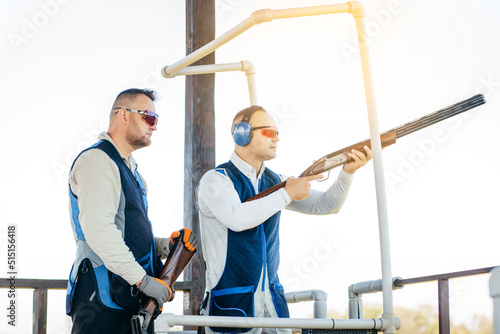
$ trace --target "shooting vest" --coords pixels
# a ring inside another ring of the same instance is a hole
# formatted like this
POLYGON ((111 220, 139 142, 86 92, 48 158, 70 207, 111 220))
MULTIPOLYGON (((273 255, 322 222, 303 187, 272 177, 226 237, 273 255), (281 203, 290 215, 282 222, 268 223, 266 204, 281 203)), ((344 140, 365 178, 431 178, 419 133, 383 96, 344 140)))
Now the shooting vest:
MULTIPOLYGON (((210 292, 210 300, 209 315, 248 317, 254 317, 254 294, 257 290, 259 282, 262 274, 262 292, 266 287, 266 271, 268 275, 270 291, 276 311, 279 317, 290 317, 283 288, 279 281, 277 273, 280 258, 279 251, 279 232, 280 212, 278 212, 263 223, 251 229, 239 232, 228 229, 227 254, 224 270, 217 284, 210 292)), ((219 166, 215 170, 227 176, 231 179, 242 203, 256 194, 251 181, 230 161, 219 166)), ((281 182, 280 177, 269 169, 266 168, 259 182, 259 192, 281 182)), ((247 328, 222 328, 212 327, 211 329, 218 332, 242 333, 251 330, 247 328)))
MULTIPOLYGON (((125 199, 124 211, 116 213, 115 224, 122 233, 125 243, 133 254, 136 260, 144 269, 148 275, 153 276, 161 271, 162 263, 156 254, 155 243, 151 225, 147 215, 147 209, 148 205, 145 187, 137 171, 132 172, 125 163, 113 144, 106 140, 102 140, 82 152, 75 160, 71 168, 82 153, 91 149, 99 149, 106 153, 116 164, 119 170, 122 193, 125 199), (124 224, 117 224, 119 217, 124 220, 124 224)), ((72 227, 77 239, 77 256, 69 277, 68 285, 66 311, 70 315, 73 296, 80 266, 88 266, 84 269, 93 271, 94 283, 97 292, 96 296, 103 306, 109 310, 126 313, 135 313, 139 309, 140 303, 146 299, 143 294, 120 277, 107 270, 102 261, 90 248, 85 239, 79 220, 79 213, 78 198, 69 188, 72 227), (82 254, 88 254, 85 259, 82 254)))

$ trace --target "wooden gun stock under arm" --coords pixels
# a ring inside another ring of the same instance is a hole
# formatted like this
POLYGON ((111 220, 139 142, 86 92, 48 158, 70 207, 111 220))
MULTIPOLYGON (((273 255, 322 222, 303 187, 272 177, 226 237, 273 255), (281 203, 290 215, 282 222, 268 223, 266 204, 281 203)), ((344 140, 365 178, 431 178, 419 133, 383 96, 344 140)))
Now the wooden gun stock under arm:
MULTIPOLYGON (((175 292, 173 289, 173 285, 179 276, 189 263, 196 253, 196 249, 192 250, 188 250, 184 245, 182 240, 184 231, 180 229, 180 236, 176 238, 169 254, 166 260, 161 273, 158 278, 166 282, 172 290, 172 295, 168 301, 171 301, 174 297, 175 292)), ((151 320, 160 314, 157 311, 158 305, 156 299, 150 298, 143 308, 140 309, 139 314, 132 317, 131 321, 133 334, 146 334, 151 320)))
MULTIPOLYGON (((485 103, 486 101, 481 93, 470 98, 407 123, 381 134, 381 147, 384 148, 395 143, 396 139, 451 117, 485 103)), ((322 157, 304 171, 299 177, 303 177, 307 176, 320 174, 342 165, 352 162, 354 160, 347 155, 353 148, 365 154, 364 146, 371 148, 371 141, 368 139, 358 143, 347 147, 322 157)), ((248 202, 262 198, 286 186, 286 180, 273 186, 246 200, 248 202)))

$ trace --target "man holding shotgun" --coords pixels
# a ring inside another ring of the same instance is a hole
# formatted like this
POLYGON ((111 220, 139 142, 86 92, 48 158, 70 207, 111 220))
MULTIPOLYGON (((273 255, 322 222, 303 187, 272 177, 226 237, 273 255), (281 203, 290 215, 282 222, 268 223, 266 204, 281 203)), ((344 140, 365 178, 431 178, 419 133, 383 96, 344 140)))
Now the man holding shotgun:
MULTIPOLYGON (((284 291, 279 281, 277 274, 279 263, 279 226, 281 210, 288 209, 308 214, 320 215, 338 213, 346 199, 355 171, 366 164, 372 157, 371 150, 365 146, 365 154, 354 149, 347 155, 354 160, 344 165, 335 183, 325 192, 310 189, 310 181, 322 178, 322 174, 296 178, 279 175, 264 166, 264 162, 275 158, 279 138, 274 119, 260 106, 252 106, 239 112, 233 120, 232 133, 236 148, 229 161, 207 172, 200 181, 197 194, 202 235, 203 252, 206 262, 206 297, 203 303, 201 313, 205 315, 247 317, 289 317, 284 291), (249 201, 252 196, 286 180, 286 186, 264 197, 249 201)), ((262 329, 210 327, 206 328, 206 332, 260 333, 262 329)), ((281 332, 281 329, 266 329, 265 332, 281 332)))
MULTIPOLYGON (((155 111, 156 92, 144 89, 128 89, 118 94, 110 113, 109 130, 100 134, 98 142, 80 153, 74 162, 69 175, 69 188, 71 223, 76 243, 76 257, 69 277, 67 299, 67 313, 73 319, 72 333, 131 333, 131 319, 150 298, 154 298, 161 310, 163 303, 173 298, 172 288, 164 280, 158 279, 163 267, 161 260, 168 256, 171 246, 180 233, 175 231, 170 238, 158 238, 154 236, 148 216, 147 188, 144 180, 137 170, 137 165, 131 153, 136 150, 150 145, 153 132, 157 130, 158 116, 155 111)), ((196 243, 195 235, 183 232, 183 244, 191 250, 196 243)), ((154 329, 152 324, 148 331, 152 334, 154 329)))

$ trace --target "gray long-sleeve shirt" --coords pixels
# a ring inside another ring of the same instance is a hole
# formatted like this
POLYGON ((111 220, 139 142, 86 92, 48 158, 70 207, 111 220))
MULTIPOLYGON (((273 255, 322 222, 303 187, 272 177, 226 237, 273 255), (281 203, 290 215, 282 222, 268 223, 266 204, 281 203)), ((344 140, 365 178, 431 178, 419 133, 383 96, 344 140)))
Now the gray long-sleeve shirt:
MULTIPOLYGON (((79 263, 84 258, 90 258, 93 262, 94 266, 105 265, 107 269, 126 280, 129 284, 133 285, 142 279, 147 272, 137 263, 132 253, 125 244, 122 232, 116 224, 117 215, 120 215, 119 211, 120 203, 124 204, 124 196, 122 192, 119 169, 113 160, 104 152, 98 149, 91 149, 82 153, 75 163, 69 175, 69 182, 71 190, 78 198, 79 214, 79 221, 88 246, 78 247, 78 243, 83 242, 74 236, 77 243, 77 253, 75 263, 79 263)), ((109 141, 114 145, 129 168, 134 172, 137 165, 131 154, 127 159, 122 155, 109 135, 105 131, 99 135, 99 140, 103 139, 109 141)), ((145 180, 140 176, 145 186, 145 180)))

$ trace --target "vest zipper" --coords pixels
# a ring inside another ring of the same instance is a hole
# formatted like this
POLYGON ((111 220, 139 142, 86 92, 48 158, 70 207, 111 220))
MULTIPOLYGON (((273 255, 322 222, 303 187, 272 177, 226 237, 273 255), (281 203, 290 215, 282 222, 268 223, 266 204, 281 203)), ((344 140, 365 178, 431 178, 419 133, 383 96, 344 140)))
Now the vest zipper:
POLYGON ((266 269, 267 261, 266 243, 266 239, 265 237, 263 224, 262 223, 259 227, 261 235, 262 251, 263 267, 262 282, 262 286, 261 290, 264 291, 265 291, 265 283, 266 273, 267 267, 266 269))
MULTIPOLYGON (((266 276, 267 266, 267 259, 266 244, 266 240, 265 236, 263 222, 260 226, 259 224, 259 229, 261 234, 262 254, 263 263, 262 284, 261 291, 265 291, 265 285, 266 279, 265 281, 266 276)), ((258 192, 259 192, 261 188, 262 178, 258 181, 258 192)))

